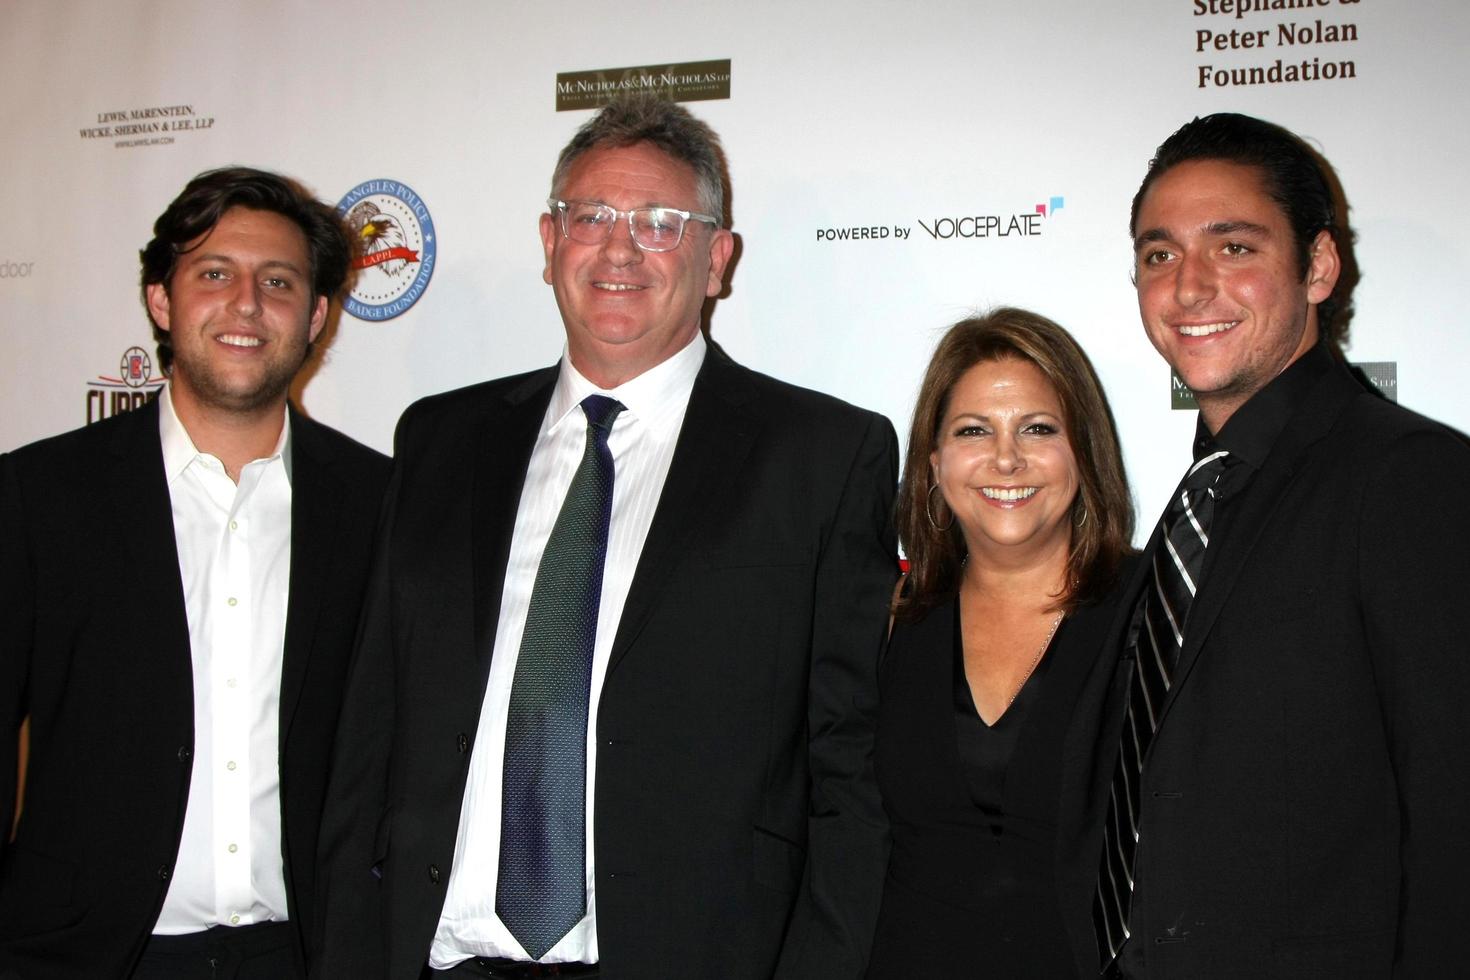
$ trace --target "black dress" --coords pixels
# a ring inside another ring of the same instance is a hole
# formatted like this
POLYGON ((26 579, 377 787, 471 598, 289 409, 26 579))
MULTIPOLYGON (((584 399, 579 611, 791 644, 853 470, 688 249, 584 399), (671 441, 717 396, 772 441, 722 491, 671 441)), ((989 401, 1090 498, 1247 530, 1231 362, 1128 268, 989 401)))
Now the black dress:
POLYGON ((892 830, 892 849, 868 974, 869 980, 903 980, 931 976, 1053 980, 1075 977, 1075 962, 1061 915, 1056 877, 1058 804, 1067 731, 1112 619, 1113 604, 1085 607, 1062 622, 1049 648, 1006 712, 989 728, 978 716, 965 678, 957 600, 938 607, 917 622, 896 624, 881 671, 881 700, 875 755, 877 775, 892 830))

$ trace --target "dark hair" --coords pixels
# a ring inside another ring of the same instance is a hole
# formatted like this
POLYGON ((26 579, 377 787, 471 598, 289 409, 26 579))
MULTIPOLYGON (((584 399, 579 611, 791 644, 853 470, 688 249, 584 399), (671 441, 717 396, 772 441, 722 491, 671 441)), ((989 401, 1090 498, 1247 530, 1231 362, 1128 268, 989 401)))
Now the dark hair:
MULTIPOLYGON (((335 296, 346 283, 352 252, 352 239, 336 209, 316 199, 295 181, 278 174, 246 167, 226 167, 201 173, 192 179, 153 224, 154 238, 140 251, 142 299, 147 310, 147 287, 160 283, 167 291, 179 257, 210 232, 229 209, 237 207, 280 214, 298 226, 305 237, 309 253, 312 299, 335 296)), ((152 322, 161 368, 168 373, 172 363, 171 334, 152 322)))
MULTIPOLYGON (((1328 178, 1326 161, 1304 140, 1278 125, 1238 113, 1218 113, 1193 119, 1168 137, 1158 148, 1131 205, 1130 235, 1136 235, 1140 206, 1148 190, 1159 177, 1181 163, 1198 160, 1217 160, 1255 168, 1260 174, 1266 194, 1280 206, 1292 230, 1297 253, 1299 277, 1306 278, 1311 264, 1313 242, 1321 231, 1328 231, 1343 254, 1351 243, 1346 228, 1340 225, 1335 189, 1328 178)), ((1340 279, 1332 294, 1316 308, 1320 334, 1340 350, 1347 342, 1348 307, 1345 298, 1351 295, 1351 281, 1346 277, 1340 279)))
POLYGON ((1116 578, 1121 560, 1131 547, 1134 513, 1114 423, 1103 389, 1085 353, 1067 331, 1047 318, 1025 310, 1005 307, 954 324, 937 346, 922 381, 914 413, 896 506, 896 525, 909 562, 908 582, 895 608, 898 616, 915 617, 957 592, 966 546, 960 529, 953 519, 941 530, 930 517, 929 505, 934 484, 930 458, 936 447, 954 387, 968 370, 983 362, 1016 359, 1034 364, 1052 385, 1062 406, 1063 420, 1079 472, 1079 488, 1072 512, 1073 534, 1067 565, 1068 588, 1058 604, 1067 611, 1105 592, 1116 578))
POLYGON ((578 130, 560 153, 552 178, 552 198, 560 198, 567 175, 575 161, 588 151, 599 148, 620 148, 646 142, 693 169, 700 210, 720 219, 722 226, 730 224, 725 209, 726 163, 718 135, 705 123, 674 102, 653 93, 640 92, 618 96, 578 130))

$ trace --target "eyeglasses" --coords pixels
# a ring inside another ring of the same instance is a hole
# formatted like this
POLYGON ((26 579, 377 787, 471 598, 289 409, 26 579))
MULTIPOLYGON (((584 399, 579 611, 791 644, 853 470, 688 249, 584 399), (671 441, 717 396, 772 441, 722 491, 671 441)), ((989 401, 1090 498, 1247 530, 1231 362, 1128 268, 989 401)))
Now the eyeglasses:
POLYGON ((640 249, 650 252, 668 252, 680 246, 687 220, 697 220, 719 227, 719 219, 707 214, 665 207, 646 207, 621 211, 608 205, 591 202, 552 200, 547 201, 549 209, 558 213, 562 234, 575 243, 597 246, 608 239, 620 215, 626 215, 632 240, 640 249))

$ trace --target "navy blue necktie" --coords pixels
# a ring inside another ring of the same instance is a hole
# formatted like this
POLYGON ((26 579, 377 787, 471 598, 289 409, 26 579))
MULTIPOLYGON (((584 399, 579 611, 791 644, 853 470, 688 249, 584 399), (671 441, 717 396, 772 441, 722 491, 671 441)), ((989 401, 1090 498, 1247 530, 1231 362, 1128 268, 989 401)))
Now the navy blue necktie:
POLYGON ((548 952, 585 914, 586 735, 591 672, 613 495, 614 465, 606 439, 623 404, 604 396, 591 394, 580 404, 587 421, 586 446, 538 566, 515 670, 507 716, 496 914, 534 960, 548 952))
POLYGON ((1101 960, 1104 968, 1116 957, 1129 936, 1128 922, 1134 885, 1133 868, 1139 839, 1141 787, 1146 752, 1158 727, 1160 714, 1182 649, 1187 617, 1198 587, 1215 508, 1215 485, 1230 459, 1225 451, 1217 451, 1194 462, 1169 504, 1162 520, 1160 541, 1152 556, 1150 585, 1140 597, 1133 643, 1134 667, 1119 754, 1111 788, 1098 886, 1094 902, 1094 925, 1101 960))

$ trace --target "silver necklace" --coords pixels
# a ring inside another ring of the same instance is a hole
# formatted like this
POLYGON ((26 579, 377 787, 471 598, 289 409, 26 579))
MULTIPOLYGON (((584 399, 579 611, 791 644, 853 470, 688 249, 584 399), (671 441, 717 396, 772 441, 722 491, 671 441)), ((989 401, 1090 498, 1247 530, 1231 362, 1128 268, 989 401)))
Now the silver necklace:
POLYGON ((1042 656, 1049 647, 1063 617, 1060 612, 1054 619, 1043 642, 1037 652, 1028 669, 1022 677, 1015 690, 1010 696, 1007 702, 1007 709, 1011 706, 1029 678, 1037 667, 1042 656))

